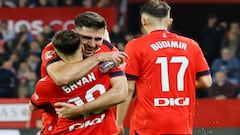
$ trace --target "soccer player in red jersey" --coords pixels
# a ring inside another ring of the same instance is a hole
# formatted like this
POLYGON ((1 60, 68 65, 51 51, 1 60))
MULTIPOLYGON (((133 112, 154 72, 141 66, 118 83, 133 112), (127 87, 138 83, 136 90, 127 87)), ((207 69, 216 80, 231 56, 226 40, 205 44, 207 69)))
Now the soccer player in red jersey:
POLYGON ((84 46, 83 53, 85 60, 80 62, 70 63, 72 64, 66 64, 58 59, 57 58, 55 53, 53 47, 52 43, 50 43, 43 49, 42 54, 41 76, 44 76, 45 74, 49 74, 56 84, 61 85, 67 84, 82 77, 98 64, 102 62, 108 61, 112 61, 118 66, 126 56, 124 52, 118 52, 117 48, 112 45, 109 41, 102 39, 110 38, 104 35, 108 35, 106 28, 106 24, 105 20, 102 16, 95 12, 88 11, 83 13, 75 17, 75 27, 74 31, 79 34, 80 34, 83 46, 84 46), (109 52, 105 53, 94 54, 97 52, 109 52))
MULTIPOLYGON (((65 85, 74 81, 78 80, 85 75, 92 69, 97 65, 102 62, 109 61, 113 61, 117 65, 121 63, 126 56, 124 52, 117 52, 115 47, 105 40, 103 38, 105 34, 108 34, 106 30, 106 23, 104 18, 100 15, 94 12, 90 12, 88 11, 76 16, 75 21, 75 32, 81 34, 81 43, 84 47, 83 52, 85 60, 72 63, 66 63, 59 58, 55 51, 52 43, 50 43, 43 49, 42 54, 41 76, 43 77, 48 74, 54 81, 58 85, 65 85), (103 53, 93 54, 97 52, 105 52, 103 53)), ((52 107, 46 106, 42 114, 42 119, 43 123, 42 124, 41 135, 50 135, 56 121, 57 116, 52 107)), ((63 117, 70 115, 73 117, 79 113, 75 108, 75 106, 69 106, 69 104, 60 103, 59 106, 62 105, 63 107, 61 108, 59 113, 63 113, 67 112, 68 115, 64 114, 59 114, 63 117), (73 108, 76 112, 72 112, 73 108)), ((114 92, 113 90, 109 93, 114 92)))
POLYGON ((169 32, 168 29, 172 22, 172 18, 170 18, 170 6, 164 1, 156 0, 152 0, 143 5, 140 10, 142 27, 146 30, 147 35, 135 39, 127 43, 125 50, 129 57, 126 61, 125 73, 128 79, 129 94, 126 102, 118 105, 117 114, 117 122, 122 131, 118 134, 123 134, 123 121, 136 86, 136 94, 135 107, 130 121, 130 135, 164 135, 168 134, 175 135, 192 135, 194 114, 195 98, 195 92, 196 88, 206 88, 211 86, 212 81, 209 67, 197 42, 189 38, 185 37, 169 32))
MULTIPOLYGON (((65 102, 73 104, 77 106, 84 106, 85 109, 78 115, 83 115, 73 119, 68 119, 59 117, 56 125, 51 133, 53 135, 61 135, 59 134, 69 135, 86 134, 111 135, 117 132, 117 128, 114 115, 111 109, 106 109, 109 107, 118 103, 114 101, 110 103, 109 102, 109 106, 102 106, 103 101, 102 103, 100 99, 99 101, 100 95, 107 94, 106 91, 113 91, 122 92, 117 95, 113 98, 121 102, 123 101, 127 95, 127 88, 122 85, 127 86, 126 78, 123 72, 120 68, 116 67, 112 69, 107 73, 102 73, 99 68, 99 66, 97 66, 93 69, 86 75, 80 79, 67 85, 58 86, 54 82, 49 76, 45 76, 37 83, 35 91, 31 99, 32 103, 40 108, 50 103, 53 107, 56 102, 65 102), (95 108, 90 110, 88 106, 94 105, 92 101, 96 100, 98 104, 95 108), (84 105, 89 102, 89 105, 84 105)), ((79 35, 72 31, 66 30, 56 34, 52 40, 55 50, 59 57, 66 63, 70 63, 78 61, 83 60, 82 52, 84 47, 81 45, 79 49, 80 39, 79 35)))

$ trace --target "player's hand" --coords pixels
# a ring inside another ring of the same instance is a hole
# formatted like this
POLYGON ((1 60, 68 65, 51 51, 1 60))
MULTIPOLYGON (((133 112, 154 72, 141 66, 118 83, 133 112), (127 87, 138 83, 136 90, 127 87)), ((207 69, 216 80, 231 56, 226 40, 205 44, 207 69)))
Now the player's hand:
POLYGON ((59 117, 71 119, 79 116, 80 115, 77 108, 78 108, 78 107, 72 104, 67 103, 63 102, 58 102, 53 105, 58 107, 54 109, 59 117))
POLYGON ((124 135, 124 129, 123 125, 118 125, 118 132, 113 135, 124 135))
POLYGON ((113 51, 111 52, 105 52, 97 54, 96 54, 98 59, 102 62, 111 61, 113 61, 116 67, 117 66, 118 66, 123 63, 125 58, 128 58, 128 55, 124 52, 113 51))

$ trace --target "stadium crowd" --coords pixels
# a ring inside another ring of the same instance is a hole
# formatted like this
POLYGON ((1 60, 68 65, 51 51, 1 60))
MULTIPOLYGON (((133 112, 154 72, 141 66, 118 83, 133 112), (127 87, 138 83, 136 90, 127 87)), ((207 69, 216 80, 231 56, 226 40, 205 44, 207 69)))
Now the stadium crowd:
MULTIPOLYGON (((34 35, 28 30, 27 26, 23 25, 20 28, 19 32, 11 31, 8 26, 8 20, 0 20, 0 75, 0 97, 7 98, 29 98, 32 94, 34 90, 35 84, 40 78, 40 66, 41 62, 40 55, 42 50, 56 32, 50 25, 45 25, 43 31, 43 32, 34 35)), ((207 23, 202 28, 197 41, 204 52, 212 73, 214 83, 210 89, 197 91, 197 98, 212 98, 216 99, 239 98, 240 70, 240 26, 239 22, 219 22, 217 15, 209 14, 207 23)), ((99 7, 116 6, 120 0, 83 0, 82 1, 76 0, 58 0, 54 1, 48 0, 0 0, 0 7, 7 7, 11 8, 22 7, 27 7, 31 8, 38 7, 69 6, 99 7)), ((109 32, 111 41, 120 51, 124 51, 125 45, 130 39, 144 35, 144 30, 140 33, 131 33, 131 31, 124 30, 121 24, 115 24, 109 32)))
POLYGON ((115 0, 0 0, 0 7, 7 7, 11 8, 22 7, 26 7, 30 8, 37 7, 64 7, 68 6, 69 7, 78 6, 82 6, 90 8, 91 7, 103 7, 112 6, 116 6, 116 3, 121 1, 115 0))

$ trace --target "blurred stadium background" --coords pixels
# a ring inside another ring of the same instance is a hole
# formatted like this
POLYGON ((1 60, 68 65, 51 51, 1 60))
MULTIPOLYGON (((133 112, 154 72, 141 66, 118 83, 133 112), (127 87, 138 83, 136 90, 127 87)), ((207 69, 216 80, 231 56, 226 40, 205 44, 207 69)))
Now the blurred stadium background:
MULTIPOLYGON (((124 44, 129 40, 144 34, 140 25, 139 8, 146 0, 0 0, 0 57, 4 59, 3 67, 8 69, 16 74, 17 82, 9 91, 11 91, 10 96, 4 95, 0 90, 0 135, 37 135, 41 125, 41 110, 33 113, 29 112, 28 107, 29 98, 34 90, 34 86, 40 75, 39 69, 41 49, 44 47, 54 33, 60 30, 73 28, 74 21, 74 17, 81 12, 89 10, 98 12, 107 20, 108 28, 112 42, 121 50, 124 51, 124 44), (24 32, 27 36, 24 40, 22 34, 24 32), (26 30, 21 30, 24 25, 26 30)), ((190 37, 201 43, 201 37, 200 32, 207 22, 208 16, 211 14, 217 17, 220 26, 223 21, 226 25, 222 38, 226 35, 232 22, 240 23, 240 0, 166 0, 172 7, 172 17, 175 19, 171 30, 179 34, 190 37)), ((194 125, 194 131, 193 135, 240 135, 240 116, 239 83, 238 81, 233 84, 236 88, 235 94, 221 100, 209 94, 209 90, 203 90, 197 93, 196 112, 196 117, 194 125)), ((213 59, 220 57, 220 43, 212 53, 216 53, 213 59)), ((132 104, 127 117, 125 121, 126 131, 128 130, 132 104)), ((5 83, 0 81, 0 89, 5 83)), ((236 33, 240 34, 240 29, 238 28, 236 33)), ((214 60, 209 60, 210 66, 214 60)))

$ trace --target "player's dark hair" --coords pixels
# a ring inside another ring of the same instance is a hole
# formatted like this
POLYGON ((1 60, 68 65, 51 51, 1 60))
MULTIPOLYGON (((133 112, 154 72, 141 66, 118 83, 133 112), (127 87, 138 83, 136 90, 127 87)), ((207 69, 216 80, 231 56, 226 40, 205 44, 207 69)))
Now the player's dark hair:
POLYGON ((79 34, 76 33, 72 31, 68 30, 65 30, 61 31, 55 34, 52 39, 53 46, 58 50, 63 53, 67 55, 73 54, 79 47, 80 43, 80 38, 79 34))
POLYGON ((145 3, 140 9, 140 14, 145 13, 155 17, 162 18, 167 16, 169 12, 170 8, 171 9, 169 5, 164 1, 160 0, 149 0, 149 2, 145 3))
POLYGON ((106 22, 104 18, 99 14, 95 12, 90 11, 86 11, 88 12, 85 12, 75 17, 75 27, 84 27, 82 26, 88 27, 92 27, 97 29, 106 28, 106 22))

